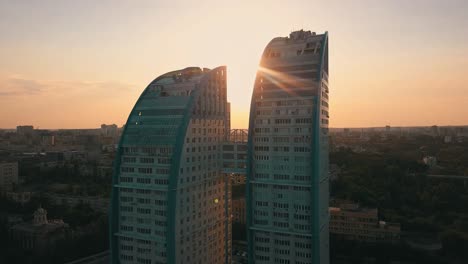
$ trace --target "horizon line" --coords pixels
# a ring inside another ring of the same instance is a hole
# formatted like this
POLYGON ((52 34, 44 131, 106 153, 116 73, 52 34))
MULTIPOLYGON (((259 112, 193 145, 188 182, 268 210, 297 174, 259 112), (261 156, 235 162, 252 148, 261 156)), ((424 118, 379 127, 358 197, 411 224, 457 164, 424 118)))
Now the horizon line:
MULTIPOLYGON (((394 126, 390 125, 376 126, 352 126, 348 127, 344 126, 334 127, 329 127, 329 129, 359 129, 380 128, 386 128, 386 126, 390 126, 390 128, 421 128, 437 126, 438 127, 468 127, 468 124, 458 125, 442 125, 434 124, 432 125, 425 125, 403 126, 394 126)), ((34 131, 35 130, 86 130, 101 129, 100 127, 86 128, 45 128, 35 127, 32 125, 17 125, 20 126, 33 126, 34 131)), ((14 127, 16 128, 0 128, 0 130, 15 130, 18 128, 14 127)), ((231 130, 235 129, 239 129, 248 130, 248 128, 231 128, 231 130)), ((123 128, 123 126, 118 126, 117 124, 117 128, 123 128)), ((112 124, 103 124, 106 125, 114 125, 112 124)))

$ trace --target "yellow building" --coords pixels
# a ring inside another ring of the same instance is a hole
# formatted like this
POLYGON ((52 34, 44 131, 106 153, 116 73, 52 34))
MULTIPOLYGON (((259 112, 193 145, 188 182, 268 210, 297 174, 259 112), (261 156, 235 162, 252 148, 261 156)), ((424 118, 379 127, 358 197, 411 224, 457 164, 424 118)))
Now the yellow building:
POLYGON ((245 198, 239 198, 237 199, 232 199, 232 221, 235 223, 246 224, 246 207, 245 198))

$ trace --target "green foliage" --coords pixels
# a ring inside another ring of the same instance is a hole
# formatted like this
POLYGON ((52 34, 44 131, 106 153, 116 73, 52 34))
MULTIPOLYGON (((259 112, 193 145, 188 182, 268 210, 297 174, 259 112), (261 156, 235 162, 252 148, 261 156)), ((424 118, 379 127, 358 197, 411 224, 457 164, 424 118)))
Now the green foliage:
POLYGON ((370 243, 345 240, 338 237, 332 234, 330 237, 330 253, 331 259, 330 263, 350 263, 354 264, 371 263, 388 264, 395 263, 391 261, 400 261, 404 260, 414 264, 439 264, 446 263, 440 257, 430 256, 421 252, 414 250, 403 244, 370 243))
POLYGON ((468 240, 468 183, 455 179, 447 179, 431 178, 426 176, 428 168, 423 164, 418 162, 423 154, 441 154, 442 164, 449 164, 448 159, 455 159, 451 164, 454 169, 444 171, 459 172, 466 169, 460 163, 467 162, 463 165, 467 167, 468 161, 466 155, 468 147, 463 148, 464 152, 458 147, 450 147, 442 148, 443 144, 439 142, 425 141, 424 153, 416 154, 411 152, 410 149, 418 149, 421 144, 418 139, 416 144, 413 142, 406 145, 401 142, 396 141, 392 144, 376 146, 377 151, 360 153, 355 153, 348 149, 341 149, 330 154, 330 162, 338 165, 343 170, 336 181, 331 183, 331 195, 336 198, 347 199, 358 202, 364 206, 375 207, 379 208, 380 217, 387 221, 398 222, 402 223, 402 231, 434 233, 440 232, 446 257, 453 260, 461 259, 467 264, 468 240))

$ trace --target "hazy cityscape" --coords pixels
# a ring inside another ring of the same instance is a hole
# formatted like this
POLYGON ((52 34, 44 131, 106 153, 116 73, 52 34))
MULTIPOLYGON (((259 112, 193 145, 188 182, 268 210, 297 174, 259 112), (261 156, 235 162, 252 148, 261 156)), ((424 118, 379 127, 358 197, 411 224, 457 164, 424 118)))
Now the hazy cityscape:
POLYGON ((468 264, 468 118, 466 79, 468 49, 459 43, 468 43, 468 5, 462 1, 400 1, 320 2, 299 0, 288 3, 261 0, 249 3, 162 1, 63 2, 23 3, 0 0, 0 175, 0 263, 37 264, 270 264, 468 264))
MULTIPOLYGON (((462 263, 468 259, 465 250, 467 227, 466 206, 467 202, 468 126, 438 127, 386 127, 369 128, 330 128, 330 263, 401 263, 462 263)), ((123 129, 114 125, 102 125, 101 128, 91 129, 40 130, 29 126, 20 126, 15 130, 1 130, 1 158, 2 222, 1 249, 2 263, 66 263, 98 254, 98 259, 109 261, 109 232, 108 224, 113 162, 117 151, 116 146, 123 129), (34 223, 44 210, 48 223, 39 227, 34 223)), ((246 187, 245 162, 247 146, 247 130, 231 129, 230 136, 223 141, 223 170, 229 174, 229 180, 232 190, 231 211, 232 229, 232 263, 246 263, 247 249, 245 185, 246 187)))

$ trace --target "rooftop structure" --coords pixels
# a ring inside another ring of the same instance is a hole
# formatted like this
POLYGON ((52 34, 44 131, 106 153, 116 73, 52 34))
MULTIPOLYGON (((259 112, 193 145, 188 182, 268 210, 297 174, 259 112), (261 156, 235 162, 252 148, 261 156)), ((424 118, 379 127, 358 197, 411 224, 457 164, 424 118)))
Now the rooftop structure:
POLYGON ((18 162, 0 162, 0 194, 5 193, 11 191, 16 184, 18 184, 19 180, 18 173, 18 162))

